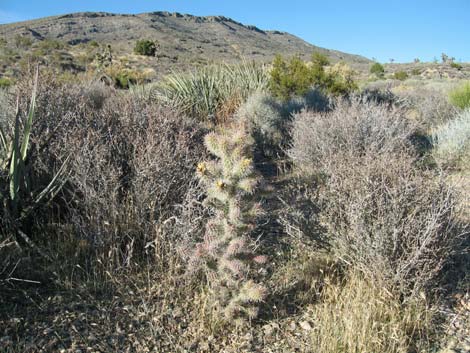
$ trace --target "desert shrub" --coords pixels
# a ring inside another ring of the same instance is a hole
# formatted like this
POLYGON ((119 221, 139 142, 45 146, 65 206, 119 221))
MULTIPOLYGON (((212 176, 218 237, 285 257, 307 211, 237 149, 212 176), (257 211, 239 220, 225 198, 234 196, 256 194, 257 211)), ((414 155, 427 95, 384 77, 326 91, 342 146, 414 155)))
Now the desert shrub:
POLYGON ((416 166, 416 156, 411 140, 415 128, 398 109, 354 99, 350 102, 339 102, 333 111, 324 114, 305 112, 296 115, 293 126, 293 142, 289 153, 298 169, 318 181, 317 193, 310 192, 319 210, 310 217, 319 217, 319 223, 326 229, 327 241, 332 252, 346 263, 372 276, 382 277, 405 289, 415 289, 424 287, 432 282, 451 252, 456 240, 452 231, 455 224, 453 213, 454 201, 451 192, 440 179, 416 166))
POLYGON ((7 88, 11 86, 12 84, 11 80, 7 78, 3 77, 1 78, 0 79, 0 89, 5 88, 7 88))
POLYGON ((17 48, 26 49, 32 46, 32 41, 29 37, 21 35, 16 35, 14 39, 15 44, 17 48))
POLYGON ((470 108, 470 82, 467 82, 455 89, 450 92, 449 95, 450 102, 455 106, 461 109, 463 109, 470 108))
POLYGON ((433 326, 433 321, 436 311, 429 308, 426 302, 420 298, 401 302, 399 293, 389 290, 387 283, 372 281, 364 278, 359 273, 351 273, 342 283, 328 282, 322 292, 320 301, 310 309, 308 318, 313 327, 310 335, 311 339, 311 344, 315 352, 324 353, 342 353, 357 352, 370 353, 381 352, 385 353, 430 352, 437 336, 433 326))
POLYGON ((175 215, 174 206, 182 202, 192 183, 194 166, 202 155, 201 142, 201 131, 190 120, 180 117, 171 110, 120 96, 115 96, 106 100, 104 106, 72 130, 71 134, 63 143, 73 151, 75 157, 71 163, 70 184, 75 193, 78 205, 69 210, 73 224, 80 232, 80 238, 94 250, 99 258, 111 267, 130 265, 133 258, 138 262, 146 252, 144 247, 153 241, 159 226, 175 215))
POLYGON ((334 96, 342 96, 347 95, 357 90, 358 87, 354 79, 355 71, 350 68, 347 64, 340 62, 327 69, 326 71, 325 82, 322 87, 326 90, 326 92, 334 96))
POLYGON ((203 242, 198 244, 189 265, 190 270, 198 269, 203 265, 214 293, 213 305, 225 316, 226 321, 234 321, 240 324, 245 320, 257 318, 258 312, 258 305, 265 297, 266 291, 265 287, 253 281, 253 271, 256 265, 266 263, 266 258, 255 253, 254 241, 249 236, 261 211, 260 205, 256 199, 256 190, 261 180, 253 166, 253 142, 247 130, 241 125, 235 125, 231 128, 223 127, 216 132, 212 132, 205 137, 205 144, 209 151, 216 156, 217 160, 198 163, 197 171, 207 190, 206 204, 214 209, 214 216, 208 223, 203 242))
POLYGON ((338 63, 331 67, 327 67, 329 61, 327 57, 319 53, 313 53, 311 63, 307 64, 297 56, 292 57, 288 63, 279 54, 275 57, 270 74, 270 90, 273 95, 285 102, 295 96, 301 96, 306 94, 312 86, 323 91, 323 92, 337 96, 346 95, 357 89, 357 86, 354 80, 354 72, 345 63, 338 63))
MULTIPOLYGON (((43 251, 37 247, 31 239, 31 232, 34 228, 35 223, 45 223, 36 211, 52 201, 64 184, 67 162, 63 161, 60 166, 52 166, 45 173, 41 168, 41 163, 37 156, 37 151, 47 149, 51 133, 46 132, 47 138, 41 142, 34 138, 37 133, 42 131, 36 126, 36 103, 38 76, 36 71, 30 104, 23 102, 15 106, 7 101, 2 108, 6 110, 10 109, 16 112, 12 114, 4 113, 0 125, 0 201, 3 206, 0 210, 1 238, 10 236, 21 244, 31 247, 45 258, 47 257, 43 251)), ((22 100, 27 100, 23 95, 22 100)))
POLYGON ((132 86, 138 84, 142 84, 147 80, 145 73, 135 70, 123 67, 120 63, 115 65, 112 65, 104 69, 104 78, 110 82, 110 84, 119 89, 128 89, 132 86))
MULTIPOLYGON (((142 101, 131 95, 100 86, 98 97, 94 97, 93 87, 61 83, 52 75, 43 74, 40 80, 37 101, 37 119, 35 123, 35 141, 48 141, 47 146, 41 150, 35 150, 34 158, 39 172, 51 174, 65 157, 69 156, 67 182, 61 193, 49 207, 35 219, 49 223, 47 232, 37 230, 33 238, 40 246, 47 242, 48 253, 58 262, 62 262, 61 273, 74 264, 82 266, 86 275, 88 270, 98 275, 103 268, 113 273, 124 266, 131 266, 144 260, 154 261, 158 259, 159 266, 164 266, 165 255, 171 252, 174 257, 178 242, 175 237, 182 236, 178 225, 184 224, 183 220, 172 220, 180 215, 178 205, 186 202, 188 194, 195 186, 194 167, 205 154, 202 144, 204 130, 192 120, 181 116, 148 100, 142 101), (55 221, 60 221, 61 227, 49 225, 55 221)), ((18 90, 27 90, 31 83, 21 81, 18 86, 18 90)))
POLYGON ((460 166, 464 167, 470 163, 470 110, 467 109, 459 114, 453 119, 438 127, 433 131, 432 138, 434 149, 433 153, 435 157, 442 165, 455 167, 460 166))
POLYGON ((411 71, 411 73, 413 76, 417 76, 421 74, 422 73, 421 69, 417 68, 413 68, 411 71))
POLYGON ((409 76, 408 75, 405 71, 398 71, 394 73, 393 78, 398 80, 402 81, 406 80, 409 76))
POLYGON ((47 39, 44 40, 40 41, 38 44, 38 48, 42 49, 43 50, 47 53, 47 51, 56 50, 60 50, 65 48, 66 44, 57 40, 47 39))
POLYGON ((451 67, 460 71, 461 69, 462 71, 463 66, 460 64, 455 62, 451 62, 450 64, 450 68, 451 67))
POLYGON ((361 95, 367 102, 371 101, 380 104, 385 104, 389 106, 393 106, 399 104, 399 98, 388 88, 384 88, 367 87, 362 90, 361 95))
POLYGON ((134 49, 134 53, 140 55, 150 56, 154 56, 156 55, 157 45, 154 41, 148 40, 138 40, 135 45, 134 49))
POLYGON ((282 115, 288 119, 293 113, 299 112, 304 109, 308 110, 321 111, 325 111, 329 109, 331 102, 329 98, 317 88, 310 88, 305 94, 301 96, 297 96, 293 97, 286 102, 282 102, 281 107, 282 115))
POLYGON ((261 92, 257 92, 249 97, 247 101, 242 105, 240 107, 237 113, 238 119, 247 123, 250 128, 253 132, 257 145, 261 147, 261 150, 267 154, 271 154, 281 145, 283 138, 283 133, 285 126, 286 120, 281 113, 281 108, 277 101, 270 96, 269 94, 261 92))
POLYGON ((446 96, 438 90, 423 88, 419 88, 411 91, 400 92, 396 93, 397 101, 401 106, 411 109, 415 113, 415 117, 418 123, 426 130, 441 124, 453 118, 457 112, 455 108, 449 102, 446 96))
POLYGON ((93 109, 99 110, 103 107, 105 100, 111 96, 111 90, 105 85, 101 82, 93 82, 88 84, 84 85, 83 91, 83 97, 86 103, 93 109))
POLYGON ((375 75, 379 78, 383 78, 385 73, 385 69, 383 65, 377 62, 370 67, 370 73, 375 75))
POLYGON ((274 60, 272 69, 270 73, 270 89, 273 95, 285 101, 294 95, 301 95, 305 94, 313 83, 313 77, 311 71, 303 60, 299 57, 295 56, 291 58, 289 62, 285 62, 283 58, 279 55, 277 55, 274 60))
POLYGON ((217 65, 205 67, 191 73, 174 73, 164 78, 163 82, 155 87, 155 93, 156 99, 167 105, 179 110, 185 114, 203 121, 211 121, 223 120, 228 115, 233 114, 242 103, 254 92, 267 90, 268 80, 264 67, 257 65, 253 62, 244 62, 236 66, 224 65, 217 65))
POLYGON ((412 148, 410 141, 415 129, 414 125, 403 117, 403 111, 396 107, 391 109, 385 105, 378 104, 372 101, 367 102, 365 98, 356 97, 349 102, 344 100, 339 102, 331 112, 322 113, 304 112, 296 115, 292 131, 293 142, 289 155, 299 168, 310 173, 317 173, 324 169, 336 155, 344 153, 352 155, 361 155, 366 151, 377 155, 394 152, 399 152, 412 148))

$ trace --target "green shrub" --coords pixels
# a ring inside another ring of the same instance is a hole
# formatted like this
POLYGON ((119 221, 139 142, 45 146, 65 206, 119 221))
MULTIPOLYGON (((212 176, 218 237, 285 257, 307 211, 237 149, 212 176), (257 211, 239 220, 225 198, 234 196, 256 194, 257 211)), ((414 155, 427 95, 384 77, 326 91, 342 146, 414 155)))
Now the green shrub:
POLYGON ((308 64, 304 62, 298 56, 292 57, 288 63, 279 55, 275 57, 271 71, 270 84, 271 93, 276 97, 286 102, 294 96, 301 96, 306 94, 313 85, 324 92, 337 96, 342 95, 346 95, 358 88, 353 78, 354 73, 348 66, 343 63, 338 63, 331 67, 327 67, 329 64, 328 58, 324 55, 320 53, 313 53, 311 63, 308 64))
POLYGON ((114 78, 115 86, 122 89, 127 89, 132 85, 136 84, 137 82, 136 78, 133 76, 131 72, 127 71, 120 71, 122 72, 118 72, 114 78))
POLYGON ((3 77, 1 78, 0 79, 0 89, 3 88, 7 88, 11 86, 12 84, 11 80, 7 78, 3 77))
POLYGON ((456 69, 460 71, 463 67, 462 65, 455 62, 451 62, 450 65, 451 67, 456 69))
POLYGON ((417 76, 421 74, 421 70, 417 68, 415 68, 411 70, 411 74, 415 76, 417 76))
POLYGON ((408 75, 405 71, 398 71, 394 73, 393 78, 398 80, 402 81, 406 80, 409 76, 408 75))
POLYGON ((93 40, 89 42, 88 45, 91 48, 99 48, 99 43, 97 41, 93 40))
POLYGON ((432 137, 434 148, 434 155, 437 161, 446 166, 450 166, 454 167, 465 166, 470 162, 470 110, 467 110, 458 115, 454 120, 450 120, 445 124, 437 128, 433 133, 432 137))
POLYGON ((314 79, 312 72, 308 67, 305 62, 301 60, 299 56, 292 57, 289 62, 285 62, 283 58, 279 55, 277 55, 274 60, 272 69, 270 73, 270 88, 273 95, 285 101, 294 95, 301 95, 305 94, 313 83, 314 79))
POLYGON ((451 103, 455 106, 461 109, 465 109, 470 107, 470 81, 468 81, 461 86, 453 90, 449 93, 449 98, 451 103))
POLYGON ((383 78, 384 77, 385 69, 383 65, 377 62, 370 67, 370 73, 375 75, 379 78, 383 78))
POLYGON ((156 42, 149 40, 140 40, 136 42, 134 49, 134 53, 139 55, 152 56, 156 56, 157 46, 156 42))

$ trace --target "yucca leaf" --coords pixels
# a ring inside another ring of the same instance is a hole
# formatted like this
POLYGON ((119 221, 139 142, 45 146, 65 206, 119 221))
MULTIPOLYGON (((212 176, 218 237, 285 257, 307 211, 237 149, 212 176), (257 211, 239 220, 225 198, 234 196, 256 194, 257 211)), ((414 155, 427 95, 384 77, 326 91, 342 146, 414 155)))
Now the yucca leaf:
POLYGON ((20 115, 18 111, 15 118, 14 138, 13 136, 12 147, 10 162, 10 168, 9 172, 10 186, 10 197, 13 202, 13 205, 15 205, 19 188, 19 167, 18 169, 20 151, 19 144, 19 133, 20 115))
POLYGON ((21 147, 21 159, 24 161, 26 158, 27 148, 28 150, 31 132, 33 121, 34 114, 36 101, 36 94, 37 90, 38 80, 39 69, 37 67, 36 71, 34 84, 33 89, 30 106, 26 123, 24 128, 23 135, 23 139, 21 147))
POLYGON ((4 148, 5 154, 6 155, 8 155, 8 143, 6 137, 6 135, 1 127, 0 128, 0 140, 3 150, 4 148))

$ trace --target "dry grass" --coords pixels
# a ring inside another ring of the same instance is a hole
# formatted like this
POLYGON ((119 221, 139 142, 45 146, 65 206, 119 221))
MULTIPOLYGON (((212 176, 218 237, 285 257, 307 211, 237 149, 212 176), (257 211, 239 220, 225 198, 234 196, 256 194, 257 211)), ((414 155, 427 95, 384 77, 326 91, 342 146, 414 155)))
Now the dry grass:
POLYGON ((309 316, 313 326, 311 334, 311 352, 326 353, 348 353, 352 352, 371 353, 379 352, 385 353, 430 352, 433 336, 432 322, 435 311, 427 306, 426 301, 422 298, 405 302, 401 302, 398 295, 387 290, 387 283, 365 280, 360 274, 352 273, 343 284, 333 283, 328 283, 323 292, 321 302, 310 309, 309 316))

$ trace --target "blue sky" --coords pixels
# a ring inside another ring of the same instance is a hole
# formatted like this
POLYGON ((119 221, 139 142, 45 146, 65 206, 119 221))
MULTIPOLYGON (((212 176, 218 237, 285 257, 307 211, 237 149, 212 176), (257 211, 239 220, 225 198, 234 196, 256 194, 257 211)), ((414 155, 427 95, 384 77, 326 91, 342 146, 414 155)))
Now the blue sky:
POLYGON ((392 58, 399 62, 408 62, 416 58, 429 62, 435 57, 440 58, 442 51, 458 60, 470 62, 470 0, 332 0, 290 0, 286 1, 270 0, 126 0, 0 0, 0 23, 5 23, 79 11, 104 11, 120 13, 138 13, 154 11, 174 11, 199 15, 224 15, 246 24, 253 24, 263 29, 274 29, 286 31, 296 35, 313 44, 324 47, 362 55, 385 62, 392 58))

